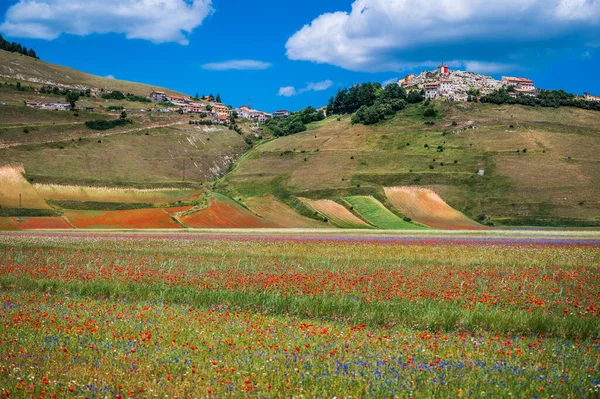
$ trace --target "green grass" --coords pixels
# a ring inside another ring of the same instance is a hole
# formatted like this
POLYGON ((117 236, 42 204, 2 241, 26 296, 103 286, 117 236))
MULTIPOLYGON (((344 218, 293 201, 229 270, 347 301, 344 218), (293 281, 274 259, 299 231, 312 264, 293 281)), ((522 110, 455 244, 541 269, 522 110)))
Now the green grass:
POLYGON ((351 196, 344 199, 352 205, 354 211, 359 214, 362 218, 367 220, 368 222, 381 229, 392 230, 407 230, 424 229, 424 227, 404 220, 397 216, 386 208, 384 205, 374 198, 369 196, 351 196))

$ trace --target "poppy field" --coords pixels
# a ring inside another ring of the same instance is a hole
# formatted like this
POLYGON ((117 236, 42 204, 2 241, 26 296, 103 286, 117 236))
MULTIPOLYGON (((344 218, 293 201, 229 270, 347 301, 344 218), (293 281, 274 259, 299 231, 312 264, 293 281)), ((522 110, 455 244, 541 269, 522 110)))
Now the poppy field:
POLYGON ((439 398, 470 397, 592 398, 600 396, 600 247, 596 237, 463 237, 303 234, 113 233, 6 233, 0 235, 0 393, 5 397, 68 397, 113 398, 138 397, 374 397, 439 398))

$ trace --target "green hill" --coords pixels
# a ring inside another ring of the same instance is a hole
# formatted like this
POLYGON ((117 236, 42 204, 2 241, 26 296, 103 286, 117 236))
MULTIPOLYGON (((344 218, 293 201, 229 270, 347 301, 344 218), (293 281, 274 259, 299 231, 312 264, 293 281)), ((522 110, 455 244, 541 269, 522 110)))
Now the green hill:
POLYGON ((113 91, 117 90, 119 91, 133 93, 139 95, 147 95, 154 90, 163 91, 170 94, 181 94, 179 92, 156 86, 101 77, 86 73, 70 68, 46 62, 16 53, 0 50, 0 77, 16 80, 34 85, 61 85, 73 87, 80 89, 93 88, 101 88, 113 91))
POLYGON ((600 139, 600 112, 567 107, 548 108, 470 103, 451 104, 439 102, 434 105, 440 113, 431 126, 425 122, 423 105, 413 105, 400 112, 393 118, 372 126, 352 125, 349 116, 327 118, 323 121, 311 124, 308 131, 276 139, 258 146, 241 158, 233 171, 219 182, 218 189, 235 197, 256 196, 272 193, 284 200, 297 196, 315 199, 339 199, 352 195, 371 195, 384 199, 383 186, 422 186, 431 188, 452 206, 469 216, 497 224, 600 225, 600 139))

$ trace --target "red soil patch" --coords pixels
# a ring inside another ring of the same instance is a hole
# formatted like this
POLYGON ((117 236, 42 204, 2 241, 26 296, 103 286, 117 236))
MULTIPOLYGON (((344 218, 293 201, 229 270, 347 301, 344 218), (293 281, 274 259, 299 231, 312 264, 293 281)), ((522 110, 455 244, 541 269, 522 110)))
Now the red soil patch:
POLYGON ((229 200, 211 198, 209 207, 190 214, 179 219, 187 226, 194 228, 275 228, 281 226, 271 221, 263 219, 233 202, 229 200))
POLYGON ((0 230, 19 230, 19 228, 9 220, 9 218, 4 217, 0 217, 0 230))
POLYGON ((417 222, 432 228, 455 230, 481 230, 486 228, 466 216, 448 205, 440 196, 430 189, 417 187, 393 187, 389 188, 385 188, 386 195, 391 204, 401 211, 405 215, 417 222))
POLYGON ((150 208, 148 209, 140 209, 116 211, 66 211, 65 215, 69 221, 78 228, 136 229, 145 229, 149 228, 164 229, 177 229, 182 227, 178 223, 172 220, 165 210, 158 208, 150 208))
POLYGON ((16 226, 21 229, 72 229, 74 228, 65 217, 11 217, 9 221, 16 226))
POLYGON ((267 195, 261 197, 253 198, 246 201, 246 203, 254 212, 270 222, 275 223, 288 228, 322 228, 327 227, 326 224, 321 222, 304 217, 295 212, 294 210, 271 195, 267 195))

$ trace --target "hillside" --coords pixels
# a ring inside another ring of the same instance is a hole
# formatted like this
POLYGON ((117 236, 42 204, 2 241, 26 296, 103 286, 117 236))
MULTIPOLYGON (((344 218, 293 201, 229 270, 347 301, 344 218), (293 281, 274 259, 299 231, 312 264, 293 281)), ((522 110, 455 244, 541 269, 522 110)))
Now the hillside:
POLYGON ((171 94, 181 94, 179 92, 156 86, 101 77, 86 73, 70 68, 50 63, 29 57, 16 53, 0 50, 0 77, 7 78, 38 85, 55 85, 79 89, 96 88, 101 88, 113 91, 117 90, 124 92, 128 92, 140 95, 146 95, 155 90, 159 90, 171 94))
POLYGON ((274 194, 300 211, 307 211, 289 198, 296 196, 317 200, 322 199, 340 200, 350 195, 372 195, 390 208, 383 187, 414 186, 431 188, 453 207, 472 217, 496 224, 565 225, 600 225, 600 113, 567 107, 557 109, 471 103, 450 104, 439 102, 435 105, 439 113, 432 126, 424 124, 423 105, 410 106, 391 119, 374 126, 352 125, 349 117, 329 117, 323 121, 311 124, 308 131, 264 143, 242 157, 233 171, 219 182, 217 189, 237 198, 274 194))
POLYGON ((105 88, 146 95, 155 87, 97 77, 16 54, 0 51, 0 76, 0 96, 0 165, 11 165, 1 177, 0 215, 14 218, 4 224, 24 229, 33 226, 135 226, 137 214, 150 218, 136 225, 148 227, 151 220, 174 227, 331 227, 377 229, 480 229, 486 226, 515 225, 600 226, 600 141, 600 113, 571 107, 549 108, 435 101, 437 116, 424 118, 425 104, 410 105, 392 118, 373 125, 352 124, 350 115, 331 117, 307 124, 308 131, 277 138, 247 121, 239 120, 240 134, 226 127, 191 124, 196 116, 188 114, 148 112, 158 104, 135 101, 104 99, 94 94, 79 99, 77 112, 43 110, 26 107, 26 101, 64 102, 64 95, 37 93, 42 81, 77 87, 105 88), (120 112, 109 109, 123 107, 132 123, 105 130, 94 130, 85 125, 87 121, 118 119, 120 112), (172 206, 196 207, 178 216, 178 212, 160 211, 172 206), (47 216, 46 222, 19 221, 14 217, 47 216), (22 194, 21 211, 17 194, 22 194), (147 213, 135 210, 151 208, 147 213))

